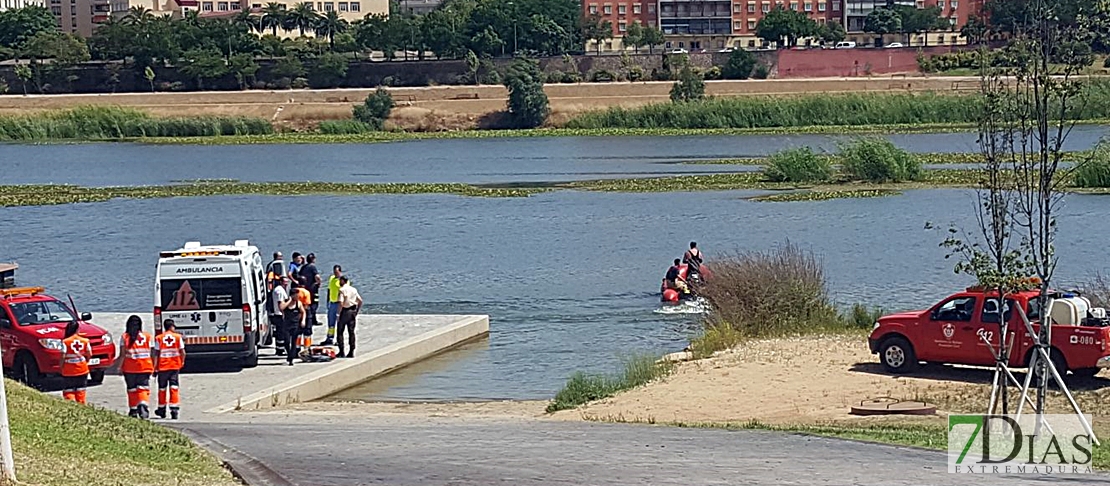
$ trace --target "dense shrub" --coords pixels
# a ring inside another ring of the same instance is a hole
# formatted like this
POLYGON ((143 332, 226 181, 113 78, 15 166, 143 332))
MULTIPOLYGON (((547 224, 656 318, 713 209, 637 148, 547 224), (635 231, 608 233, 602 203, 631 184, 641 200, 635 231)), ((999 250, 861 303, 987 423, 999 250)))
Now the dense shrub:
POLYGON ((719 80, 723 78, 723 76, 721 68, 717 66, 712 66, 703 73, 703 78, 706 80, 719 80))
POLYGON ((700 74, 696 73, 693 69, 686 67, 679 74, 679 79, 672 87, 670 94, 671 102, 682 103, 700 100, 704 98, 705 94, 705 84, 700 74))
POLYGON ((851 329, 871 329, 873 326, 883 314, 883 309, 876 307, 869 307, 863 304, 857 303, 852 306, 848 311, 842 314, 841 320, 845 326, 851 329))
POLYGON ((536 61, 524 57, 514 62, 508 69, 505 79, 505 85, 509 91, 509 96, 507 107, 510 122, 514 128, 534 128, 542 125, 546 120, 549 114, 549 104, 547 96, 543 89, 542 75, 536 61))
POLYGON ((259 118, 241 117, 218 117, 210 116, 157 118, 137 110, 115 107, 79 107, 71 109, 22 116, 0 117, 0 141, 25 141, 59 139, 111 139, 141 137, 177 137, 231 135, 256 135, 273 133, 273 126, 267 121, 259 118))
POLYGON ((1103 65, 1103 67, 1106 68, 1110 68, 1110 57, 1108 57, 1104 60, 1103 65))
POLYGON ((394 106, 394 101, 390 93, 384 87, 379 87, 377 90, 366 98, 363 104, 355 106, 353 110, 354 119, 376 130, 380 130, 384 127, 384 123, 394 106))
POLYGON ((616 80, 616 75, 610 71, 602 69, 603 70, 598 70, 592 73, 590 78, 592 82, 611 82, 616 80))
POLYGON ((758 63, 755 67, 752 74, 752 78, 757 79, 767 79, 770 74, 770 67, 767 65, 762 63, 758 63))
POLYGON ((742 80, 750 77, 757 61, 754 54, 744 49, 737 49, 732 52, 722 70, 722 74, 725 79, 737 79, 742 80))
POLYGON ((845 174, 855 180, 864 180, 872 182, 898 182, 916 180, 921 176, 922 169, 921 162, 906 151, 897 147, 889 140, 878 138, 860 138, 846 144, 841 144, 838 159, 845 174))
POLYGON ((1105 188, 1110 187, 1110 142, 1099 142, 1092 152, 1089 159, 1081 160, 1075 170, 1074 175, 1074 185, 1078 187, 1091 188, 1105 188))
POLYGON ((788 242, 778 248, 767 251, 755 251, 714 258, 710 264, 712 275, 698 288, 698 292, 708 300, 713 309, 706 322, 708 328, 718 334, 728 334, 745 337, 766 337, 809 332, 840 326, 837 313, 830 300, 821 262, 811 254, 788 242))
POLYGON ((764 171, 765 176, 772 182, 818 182, 830 180, 832 173, 831 163, 828 157, 814 153, 809 147, 800 147, 802 148, 788 149, 775 153, 769 158, 764 171))

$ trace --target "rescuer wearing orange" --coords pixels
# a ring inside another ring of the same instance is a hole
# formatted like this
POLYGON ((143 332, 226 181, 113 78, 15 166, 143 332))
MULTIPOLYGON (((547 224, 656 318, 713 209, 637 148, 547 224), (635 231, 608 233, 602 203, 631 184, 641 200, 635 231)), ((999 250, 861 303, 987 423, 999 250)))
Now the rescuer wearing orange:
POLYGON ((171 418, 175 420, 179 418, 179 375, 185 361, 185 347, 183 337, 175 331, 176 327, 172 319, 167 319, 163 325, 164 331, 155 338, 154 347, 154 371, 158 378, 159 393, 158 398, 158 407, 154 413, 160 418, 166 418, 167 394, 171 418))
POLYGON ((125 334, 121 338, 121 347, 123 359, 119 368, 123 374, 127 390, 129 410, 129 416, 145 419, 149 418, 150 378, 154 370, 152 354, 153 339, 149 334, 142 331, 142 321, 140 317, 133 315, 127 319, 125 334))
POLYGON ((92 347, 89 340, 78 335, 79 325, 78 321, 72 321, 67 324, 62 342, 61 365, 61 372, 64 382, 63 397, 67 400, 71 400, 81 404, 86 404, 86 390, 89 371, 89 361, 92 356, 92 347))

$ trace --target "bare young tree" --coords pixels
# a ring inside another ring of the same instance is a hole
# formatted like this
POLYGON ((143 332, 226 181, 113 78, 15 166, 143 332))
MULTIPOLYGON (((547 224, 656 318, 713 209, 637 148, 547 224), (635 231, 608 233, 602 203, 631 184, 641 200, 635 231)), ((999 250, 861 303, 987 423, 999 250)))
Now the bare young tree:
MULTIPOLYGON (((1040 292, 1037 309, 1046 309, 1057 262, 1055 244, 1057 233, 1056 215, 1061 207, 1070 169, 1062 165, 1066 140, 1082 115, 1086 102, 1086 81, 1079 74, 1093 63, 1091 19, 1098 16, 1088 0, 1014 0, 1023 4, 1024 17, 1014 20, 1012 42, 1004 51, 991 53, 981 49, 979 144, 984 160, 979 194, 978 235, 961 237, 955 228, 942 245, 961 258, 955 271, 975 276, 980 285, 996 296, 1000 328, 998 343, 988 343, 996 350, 996 388, 1000 388, 1003 414, 1007 412, 1009 373, 1010 332, 1006 325, 1004 295, 1030 287, 1029 277, 1036 276, 1040 292)), ((1035 360, 1039 379, 1035 412, 1042 413, 1049 378, 1046 359, 1035 360)), ((1038 338, 1039 354, 1050 356, 1051 325, 1041 325, 1038 338)), ((1042 322, 1047 323, 1046 311, 1039 311, 1042 322)), ((995 398, 993 393, 989 413, 994 413, 995 398)))

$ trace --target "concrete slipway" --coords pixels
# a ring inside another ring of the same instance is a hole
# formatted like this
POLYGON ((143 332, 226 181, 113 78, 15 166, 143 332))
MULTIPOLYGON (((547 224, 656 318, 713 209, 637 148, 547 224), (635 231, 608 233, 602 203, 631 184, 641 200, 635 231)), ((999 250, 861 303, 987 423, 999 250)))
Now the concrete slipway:
MULTIPOLYGON (((263 349, 257 368, 239 370, 235 368, 183 373, 181 377, 182 420, 200 419, 203 414, 215 414, 241 410, 261 410, 291 403, 315 400, 489 334, 489 316, 431 315, 362 315, 358 318, 356 356, 352 359, 339 359, 325 363, 302 363, 299 359, 293 367, 286 366, 284 357, 277 357, 273 349, 263 349)), ((88 400, 90 404, 127 413, 126 390, 122 376, 111 369, 103 385, 88 388, 88 400)), ((124 329, 128 313, 94 313, 92 322, 108 330, 117 342, 124 329)), ((151 313, 135 313, 142 318, 146 332, 154 332, 151 313)), ((315 328, 314 342, 323 341, 327 326, 320 325, 315 328)), ((155 384, 152 378, 152 402, 156 401, 155 384)), ((326 323, 326 316, 320 314, 319 322, 326 323)))

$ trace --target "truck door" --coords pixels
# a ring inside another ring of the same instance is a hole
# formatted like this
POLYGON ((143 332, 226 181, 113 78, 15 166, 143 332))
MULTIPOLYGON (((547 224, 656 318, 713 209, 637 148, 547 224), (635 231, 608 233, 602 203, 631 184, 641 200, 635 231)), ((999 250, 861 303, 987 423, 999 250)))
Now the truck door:
POLYGON ((998 301, 993 298, 985 298, 980 307, 979 317, 971 322, 977 342, 977 346, 968 356, 970 364, 991 365, 995 364, 995 357, 994 353, 1000 351, 1002 340, 1000 319, 1005 319, 1009 324, 1009 342, 1014 343, 1014 334, 1018 331, 1014 323, 1015 318, 1013 308, 1015 304, 1012 299, 1005 299, 1003 314, 1001 318, 998 308, 998 301), (992 345, 994 350, 990 350, 992 345))
POLYGON ((16 337, 13 331, 13 321, 6 308, 0 305, 0 350, 3 356, 3 366, 10 368, 14 366, 14 359, 16 350, 15 341, 16 337))
POLYGON ((923 356, 922 359, 948 363, 972 364, 973 356, 977 351, 979 338, 976 333, 978 324, 975 314, 977 310, 977 298, 972 296, 955 296, 939 304, 930 314, 929 326, 923 330, 923 342, 933 343, 930 355, 923 356))

